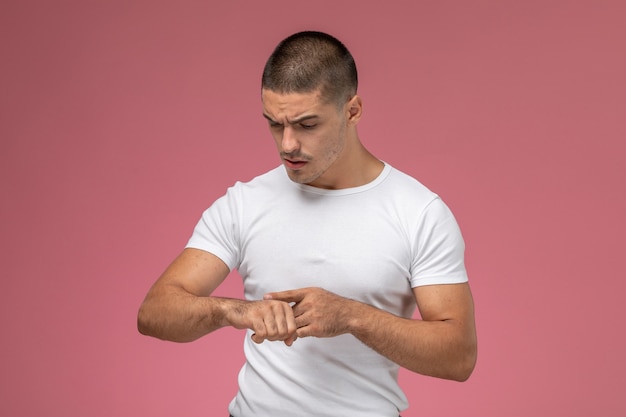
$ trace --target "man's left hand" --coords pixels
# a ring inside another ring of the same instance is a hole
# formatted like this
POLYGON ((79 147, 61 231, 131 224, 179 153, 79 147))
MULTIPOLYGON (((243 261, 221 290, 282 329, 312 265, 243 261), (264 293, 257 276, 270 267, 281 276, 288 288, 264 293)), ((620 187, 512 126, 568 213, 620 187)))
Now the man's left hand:
POLYGON ((318 337, 332 337, 349 332, 349 321, 352 316, 352 311, 358 303, 354 301, 337 295, 321 288, 312 287, 265 294, 264 299, 269 300, 278 300, 293 303, 292 307, 297 327, 297 337, 304 337, 311 336, 318 337))

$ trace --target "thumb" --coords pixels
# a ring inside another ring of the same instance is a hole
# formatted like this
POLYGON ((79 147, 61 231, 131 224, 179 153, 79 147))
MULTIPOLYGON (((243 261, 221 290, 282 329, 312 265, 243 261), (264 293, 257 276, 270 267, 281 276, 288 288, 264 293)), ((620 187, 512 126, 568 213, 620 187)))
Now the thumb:
POLYGON ((258 334, 254 333, 251 335, 251 339, 256 343, 259 344, 263 343, 264 340, 265 339, 256 335, 258 334))

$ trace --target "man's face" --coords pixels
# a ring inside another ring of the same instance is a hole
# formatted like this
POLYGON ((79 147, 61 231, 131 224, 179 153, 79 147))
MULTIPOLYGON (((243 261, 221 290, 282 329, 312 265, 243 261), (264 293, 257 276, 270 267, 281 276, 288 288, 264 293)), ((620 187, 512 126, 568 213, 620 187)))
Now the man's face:
POLYGON ((292 181, 322 188, 333 188, 337 181, 333 177, 341 173, 341 168, 336 166, 341 157, 345 147, 348 118, 345 105, 340 108, 335 104, 323 101, 319 91, 308 93, 296 93, 280 94, 264 89, 262 93, 263 115, 269 122, 269 127, 288 175, 292 181))

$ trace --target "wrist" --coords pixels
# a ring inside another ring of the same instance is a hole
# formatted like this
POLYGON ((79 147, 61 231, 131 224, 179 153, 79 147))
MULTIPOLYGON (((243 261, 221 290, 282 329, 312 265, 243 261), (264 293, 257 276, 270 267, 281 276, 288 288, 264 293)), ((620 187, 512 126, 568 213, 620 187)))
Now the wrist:
POLYGON ((360 334, 364 332, 366 326, 367 318, 367 310, 369 306, 361 302, 353 300, 349 300, 349 304, 346 306, 345 319, 345 323, 344 325, 347 333, 354 335, 360 334))
POLYGON ((216 315, 217 321, 220 327, 229 327, 241 328, 239 324, 244 313, 243 311, 247 302, 243 300, 224 298, 216 298, 216 315))

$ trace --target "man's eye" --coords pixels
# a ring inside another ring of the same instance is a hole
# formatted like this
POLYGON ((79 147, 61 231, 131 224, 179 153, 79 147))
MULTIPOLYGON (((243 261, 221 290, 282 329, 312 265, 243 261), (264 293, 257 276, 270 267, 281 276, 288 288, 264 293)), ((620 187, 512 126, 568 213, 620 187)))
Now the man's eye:
POLYGON ((300 124, 300 126, 304 129, 312 129, 316 127, 316 124, 300 124))

